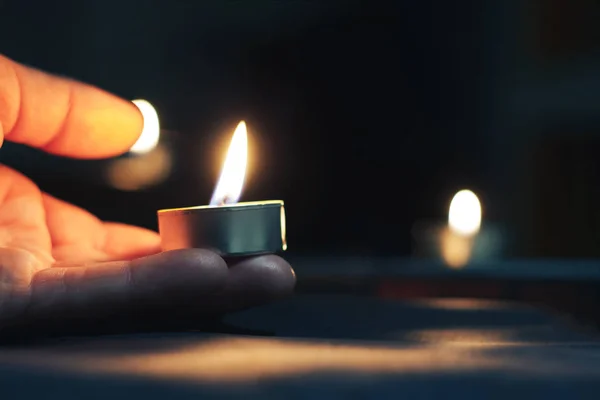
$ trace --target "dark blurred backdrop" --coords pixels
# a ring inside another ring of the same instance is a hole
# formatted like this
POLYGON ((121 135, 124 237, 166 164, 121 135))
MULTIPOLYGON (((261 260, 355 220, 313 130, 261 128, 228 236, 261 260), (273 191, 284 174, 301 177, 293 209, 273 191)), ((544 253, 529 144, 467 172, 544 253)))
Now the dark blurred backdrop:
POLYGON ((139 190, 120 190, 104 183, 93 167, 88 177, 70 175, 60 168, 61 159, 17 156, 19 147, 4 146, 0 159, 32 176, 45 190, 91 210, 103 218, 156 228, 156 208, 207 204, 218 175, 225 144, 239 119, 246 119, 251 135, 251 167, 242 200, 283 199, 287 202, 290 251, 297 253, 325 253, 407 255, 411 253, 411 228, 417 220, 445 220, 450 199, 455 191, 469 187, 479 195, 484 205, 484 221, 502 225, 512 241, 505 255, 561 257, 600 257, 600 215, 597 210, 600 109, 600 3, 591 0, 569 1, 375 1, 328 0, 314 1, 255 0, 251 1, 95 0, 82 1, 0 0, 0 52, 18 61, 94 84, 124 97, 148 99, 157 108, 163 127, 172 132, 174 168, 162 183, 139 190))

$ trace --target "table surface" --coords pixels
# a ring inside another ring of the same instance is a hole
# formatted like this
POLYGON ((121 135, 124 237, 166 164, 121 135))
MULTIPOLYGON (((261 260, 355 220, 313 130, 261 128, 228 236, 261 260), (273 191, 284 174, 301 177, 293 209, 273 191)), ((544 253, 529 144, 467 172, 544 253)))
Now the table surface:
POLYGON ((288 257, 299 275, 315 278, 332 276, 345 278, 360 277, 377 277, 442 278, 464 279, 469 278, 535 280, 564 282, 581 281, 587 282, 592 281, 600 282, 600 262, 596 259, 543 259, 539 258, 511 259, 491 259, 467 265, 460 268, 450 268, 439 260, 431 259, 422 259, 407 257, 382 257, 332 256, 328 257, 320 256, 294 256, 288 257))
POLYGON ((518 304, 464 299, 402 302, 342 295, 299 295, 286 301, 231 315, 225 319, 226 325, 244 334, 188 332, 184 333, 162 332, 135 335, 65 338, 33 344, 0 347, 0 389, 3 399, 36 399, 155 398, 184 399, 235 397, 246 398, 399 398, 508 398, 597 398, 600 387, 600 349, 595 333, 575 324, 564 317, 518 304))

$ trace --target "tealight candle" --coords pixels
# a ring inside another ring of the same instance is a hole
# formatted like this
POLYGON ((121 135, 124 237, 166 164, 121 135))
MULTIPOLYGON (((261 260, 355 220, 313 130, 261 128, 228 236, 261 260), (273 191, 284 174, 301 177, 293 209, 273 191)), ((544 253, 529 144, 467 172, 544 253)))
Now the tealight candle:
POLYGON ((241 121, 234 132, 220 177, 209 205, 181 208, 159 210, 157 214, 162 247, 163 251, 187 248, 208 248, 223 256, 239 256, 270 253, 287 250, 284 201, 274 200, 238 203, 245 178, 247 162, 247 130, 245 122, 241 121))
POLYGON ((439 241, 441 255, 446 264, 452 267, 459 267, 468 263, 472 257, 473 249, 475 241, 480 231, 481 225, 481 206, 478 198, 471 190, 460 190, 453 198, 449 207, 448 220, 448 227, 442 230, 439 241))
POLYGON ((418 256, 431 257, 432 256, 441 258, 442 262, 451 268, 459 268, 471 263, 485 261, 499 256, 502 248, 502 236, 500 231, 496 226, 489 224, 482 226, 482 213, 480 201, 476 195, 470 190, 461 190, 455 194, 450 204, 447 224, 420 224, 413 229, 413 236, 416 242, 416 252, 418 256))

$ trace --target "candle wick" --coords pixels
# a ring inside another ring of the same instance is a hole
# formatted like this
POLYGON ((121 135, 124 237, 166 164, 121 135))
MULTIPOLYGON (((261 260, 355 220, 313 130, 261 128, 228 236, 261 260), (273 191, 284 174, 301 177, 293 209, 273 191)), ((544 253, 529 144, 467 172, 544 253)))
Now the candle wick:
POLYGON ((219 204, 219 206, 223 206, 226 205, 228 200, 229 200, 229 196, 227 195, 225 195, 221 200, 219 204))

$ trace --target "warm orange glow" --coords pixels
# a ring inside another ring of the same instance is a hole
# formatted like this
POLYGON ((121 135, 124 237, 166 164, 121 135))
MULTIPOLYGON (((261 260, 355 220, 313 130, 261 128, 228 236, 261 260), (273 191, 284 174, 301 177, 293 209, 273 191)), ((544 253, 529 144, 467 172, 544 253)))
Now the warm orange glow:
POLYGON ((211 206, 237 203, 241 195, 246 173, 248 148, 247 137, 247 131, 245 122, 241 121, 238 125, 233 135, 226 157, 220 177, 210 202, 211 206))
POLYGON ((442 231, 441 242, 441 256, 447 266, 454 268, 460 268, 466 265, 469 261, 471 257, 473 244, 473 238, 469 236, 464 236, 457 233, 450 229, 446 229, 442 231))
MULTIPOLYGON (((508 344, 499 341, 507 338, 463 333, 467 337, 456 346, 456 335, 436 335, 426 332, 414 338, 425 343, 438 339, 434 346, 392 346, 384 344, 363 344, 328 343, 283 339, 221 338, 210 340, 204 339, 188 344, 171 341, 171 346, 152 350, 150 345, 142 350, 125 351, 120 354, 113 352, 60 351, 50 352, 47 357, 41 357, 35 351, 18 349, 0 352, 0 361, 5 365, 16 365, 93 374, 126 377, 146 377, 156 380, 191 382, 238 383, 289 379, 299 379, 299 377, 346 373, 352 376, 372 377, 376 374, 405 378, 414 374, 431 373, 467 373, 471 371, 496 370, 504 366, 506 370, 514 371, 519 369, 519 364, 507 364, 507 360, 490 351, 485 346, 493 348, 508 344)), ((128 341, 118 344, 130 346, 128 341)))
POLYGON ((159 184, 165 181, 169 176, 172 170, 173 158, 171 153, 165 145, 159 143, 155 148, 142 156, 119 158, 112 160, 105 171, 105 177, 110 185, 118 189, 126 191, 135 191, 145 189, 159 184))

